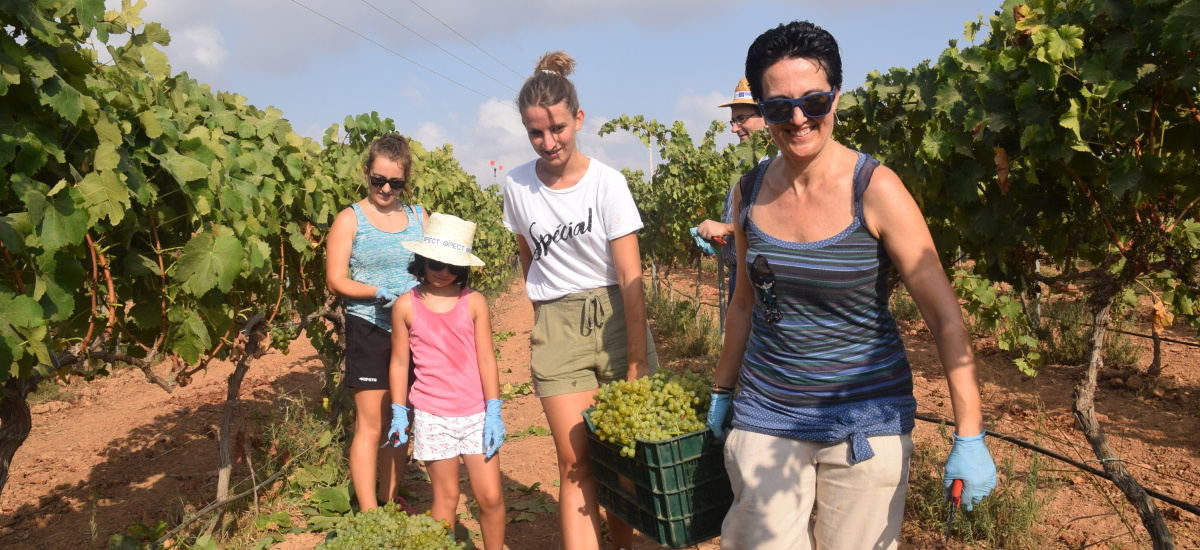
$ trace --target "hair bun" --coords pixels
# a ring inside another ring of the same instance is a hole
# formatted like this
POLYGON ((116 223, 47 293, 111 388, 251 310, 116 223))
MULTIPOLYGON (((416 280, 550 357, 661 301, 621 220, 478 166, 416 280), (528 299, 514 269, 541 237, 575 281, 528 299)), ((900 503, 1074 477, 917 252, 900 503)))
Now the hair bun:
POLYGON ((571 75, 577 62, 568 54, 562 51, 555 51, 547 53, 540 58, 535 70, 535 75, 542 73, 553 74, 564 77, 571 75))

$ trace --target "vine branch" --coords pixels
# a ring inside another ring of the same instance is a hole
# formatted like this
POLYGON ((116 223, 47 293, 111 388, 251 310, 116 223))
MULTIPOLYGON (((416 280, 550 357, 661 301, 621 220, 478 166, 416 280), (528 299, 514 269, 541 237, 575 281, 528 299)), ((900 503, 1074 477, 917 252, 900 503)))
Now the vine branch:
POLYGON ((24 295, 26 292, 23 282, 20 276, 20 272, 17 270, 15 262, 10 254, 4 245, 2 241, 0 241, 0 251, 3 255, 13 274, 13 278, 19 294, 24 295))
POLYGON ((1061 158, 1056 161, 1063 167, 1076 183, 1083 193, 1099 214, 1103 223, 1107 230, 1113 243, 1123 255, 1128 251, 1127 246, 1121 242, 1119 236, 1108 217, 1103 210, 1098 202, 1092 194, 1090 190, 1075 171, 1061 158))

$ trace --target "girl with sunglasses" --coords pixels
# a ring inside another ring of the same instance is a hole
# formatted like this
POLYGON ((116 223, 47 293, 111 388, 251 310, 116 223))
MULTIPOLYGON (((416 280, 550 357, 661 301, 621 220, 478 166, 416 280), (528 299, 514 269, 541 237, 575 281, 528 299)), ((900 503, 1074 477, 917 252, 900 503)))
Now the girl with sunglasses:
POLYGON ((388 439, 397 446, 408 442, 409 406, 413 413, 413 459, 424 461, 434 491, 430 515, 454 527, 459 500, 459 461, 464 462, 480 514, 480 524, 485 550, 500 550, 503 546, 506 518, 502 492, 498 451, 504 440, 505 429, 501 416, 498 370, 492 344, 492 334, 487 301, 481 294, 469 288, 469 266, 484 266, 484 262, 471 253, 476 224, 453 216, 434 213, 421 240, 402 244, 415 255, 407 270, 420 282, 416 287, 398 298, 392 310, 393 334, 390 366, 392 410, 388 439))
POLYGON ((827 31, 803 20, 766 31, 749 47, 744 71, 781 156, 762 162, 744 176, 734 190, 735 237, 740 274, 752 284, 738 284, 727 316, 724 348, 717 367, 708 424, 718 437, 725 437, 724 455, 735 498, 722 526, 722 548, 805 548, 828 549, 896 548, 902 520, 916 406, 911 371, 895 320, 888 311, 889 271, 894 267, 917 304, 936 342, 946 376, 956 425, 955 441, 945 468, 945 486, 957 479, 963 482, 962 501, 969 510, 994 488, 997 470, 984 442, 979 383, 969 335, 921 212, 895 173, 832 139, 842 74, 838 44, 827 31))
MULTIPOLYGON (((552 433, 560 470, 559 515, 564 550, 599 548, 600 524, 595 482, 581 412, 592 405, 599 384, 619 379, 634 379, 657 369, 657 359, 646 323, 641 261, 636 233, 643 225, 624 177, 617 171, 583 154, 577 147, 576 136, 585 118, 569 75, 576 63, 566 53, 555 52, 544 55, 518 94, 517 103, 530 143, 539 158, 511 171, 504 183, 504 226, 518 235, 519 253, 528 295, 534 306, 535 324, 530 337, 532 379, 552 433)), ((607 517, 613 548, 632 548, 632 528, 611 514, 607 517)))
POLYGON ((352 392, 355 405, 355 422, 349 462, 351 477, 360 509, 364 512, 396 497, 407 454, 407 448, 380 447, 385 429, 391 422, 388 371, 391 346, 391 307, 396 298, 416 283, 406 270, 413 255, 401 246, 403 241, 421 239, 427 215, 419 205, 413 205, 408 183, 411 171, 411 155, 406 137, 393 133, 375 139, 370 145, 363 173, 367 184, 367 197, 338 213, 328 233, 326 265, 327 286, 332 294, 346 298, 344 385, 352 392))

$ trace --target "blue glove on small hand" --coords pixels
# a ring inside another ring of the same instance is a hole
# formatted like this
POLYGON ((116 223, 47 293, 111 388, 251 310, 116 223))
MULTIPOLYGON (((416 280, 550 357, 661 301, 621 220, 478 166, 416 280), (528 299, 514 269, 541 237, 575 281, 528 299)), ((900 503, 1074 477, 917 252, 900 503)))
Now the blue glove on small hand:
POLYGON ((408 442, 407 428, 409 427, 408 408, 397 404, 391 404, 392 415, 390 427, 388 433, 388 440, 393 446, 398 447, 408 442))
POLYGON ((710 254, 716 254, 716 251, 709 242, 698 234, 698 227, 692 227, 689 232, 693 237, 697 246, 705 253, 710 254))
POLYGON ((727 428, 731 425, 732 413, 732 394, 720 394, 712 393, 706 423, 707 427, 713 432, 714 436, 723 441, 725 438, 727 428))
POLYGON ((502 401, 499 399, 491 399, 487 401, 484 425, 484 440, 485 458, 491 458, 504 443, 505 427, 501 415, 501 409, 502 401))
POLYGON ((945 466, 944 485, 948 499, 953 479, 963 480, 962 503, 969 511, 993 490, 997 482, 997 469, 984 440, 986 431, 976 436, 962 437, 955 434, 953 446, 945 466))
POLYGON ((391 308, 399 296, 403 294, 402 289, 388 289, 381 287, 375 291, 375 298, 380 301, 385 302, 382 307, 387 308, 391 308))

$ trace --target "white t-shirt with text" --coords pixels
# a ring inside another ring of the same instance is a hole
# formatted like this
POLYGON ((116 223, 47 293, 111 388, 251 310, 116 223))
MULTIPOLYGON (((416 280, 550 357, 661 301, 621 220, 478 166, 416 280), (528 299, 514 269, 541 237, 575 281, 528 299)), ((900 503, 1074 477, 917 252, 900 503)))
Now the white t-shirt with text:
POLYGON ((526 283, 527 293, 531 301, 538 302, 556 299, 566 295, 595 289, 619 283, 610 247, 610 241, 640 230, 643 224, 623 174, 592 158, 582 179, 568 189, 551 190, 536 176, 535 160, 515 168, 508 174, 503 185, 504 201, 503 223, 507 229, 525 238, 533 257, 526 283))

